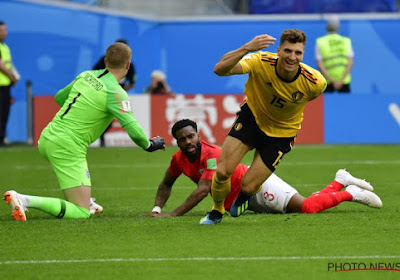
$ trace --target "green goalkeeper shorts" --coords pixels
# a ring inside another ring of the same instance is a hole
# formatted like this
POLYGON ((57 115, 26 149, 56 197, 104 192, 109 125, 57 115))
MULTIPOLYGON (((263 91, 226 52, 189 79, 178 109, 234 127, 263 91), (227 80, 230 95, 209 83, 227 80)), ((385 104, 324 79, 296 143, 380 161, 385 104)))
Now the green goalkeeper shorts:
POLYGON ((91 186, 90 174, 88 168, 85 154, 75 153, 71 151, 66 149, 59 145, 43 137, 40 137, 38 144, 39 151, 43 157, 44 157, 50 162, 55 173, 58 179, 61 190, 82 186, 91 186))

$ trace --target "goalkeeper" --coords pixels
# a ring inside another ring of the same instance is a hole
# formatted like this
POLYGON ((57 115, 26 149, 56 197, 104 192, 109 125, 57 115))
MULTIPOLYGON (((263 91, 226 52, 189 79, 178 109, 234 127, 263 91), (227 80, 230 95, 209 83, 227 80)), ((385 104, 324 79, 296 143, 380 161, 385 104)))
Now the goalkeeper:
POLYGON ((146 136, 142 128, 137 122, 133 115, 127 93, 118 83, 127 73, 130 65, 132 51, 127 44, 115 43, 107 48, 105 61, 106 69, 86 71, 78 75, 76 79, 56 94, 55 101, 62 107, 53 119, 42 132, 38 143, 39 151, 51 164, 66 199, 23 195, 11 190, 4 193, 4 201, 10 205, 13 218, 22 221, 26 221, 25 212, 27 208, 33 208, 41 210, 55 217, 74 219, 89 218, 90 214, 91 206, 101 210, 101 206, 95 204, 91 197, 91 179, 86 160, 87 148, 92 143, 101 135, 115 117, 136 144, 149 152, 165 148, 164 139, 159 136, 149 140, 146 136))

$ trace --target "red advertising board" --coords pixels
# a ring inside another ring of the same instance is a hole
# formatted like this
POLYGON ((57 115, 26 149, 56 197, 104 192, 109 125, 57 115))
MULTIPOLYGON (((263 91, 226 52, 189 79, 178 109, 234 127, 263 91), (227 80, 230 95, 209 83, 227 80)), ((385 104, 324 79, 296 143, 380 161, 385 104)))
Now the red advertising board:
MULTIPOLYGON (((199 132, 203 140, 211 143, 222 144, 228 132, 236 117, 236 113, 239 109, 240 105, 244 100, 244 95, 182 95, 171 96, 152 96, 148 99, 143 96, 131 96, 131 102, 135 105, 134 112, 135 117, 149 135, 149 137, 158 135, 165 138, 167 145, 176 144, 170 132, 172 126, 177 120, 188 118, 197 122, 199 132)), ((307 105, 304 114, 304 120, 300 131, 297 138, 296 143, 317 144, 324 142, 323 95, 307 105)), ((36 96, 33 103, 34 125, 34 143, 36 144, 42 130, 52 119, 60 107, 55 102, 53 96, 36 96)), ((125 146, 132 143, 125 131, 120 126, 118 122, 114 121, 112 128, 106 134, 107 146, 125 146)))
POLYGON ((174 139, 170 133, 172 125, 177 121, 186 118, 191 119, 197 123, 199 132, 203 140, 212 143, 222 144, 234 120, 240 105, 244 99, 244 95, 177 95, 173 97, 167 96, 152 96, 151 101, 151 117, 152 121, 151 126, 152 135, 159 135, 165 138, 167 145, 174 144, 174 139))
POLYGON ((33 96, 33 132, 34 144, 36 145, 42 131, 53 118, 60 108, 58 104, 54 101, 54 96, 33 96))
MULTIPOLYGON (((152 135, 159 135, 164 137, 168 145, 174 144, 174 139, 170 133, 172 125, 178 120, 188 118, 194 120, 198 125, 199 132, 203 140, 211 143, 222 144, 230 128, 233 123, 240 105, 244 99, 243 95, 199 95, 177 95, 173 97, 169 96, 152 96, 151 101, 151 129, 152 135)), ((323 99, 320 97, 306 105, 305 116, 301 130, 297 138, 296 143, 323 143, 323 99)))
POLYGON ((320 144, 324 143, 324 98, 323 94, 307 104, 305 108, 304 115, 304 119, 302 124, 302 128, 300 130, 296 139, 296 144, 320 144))

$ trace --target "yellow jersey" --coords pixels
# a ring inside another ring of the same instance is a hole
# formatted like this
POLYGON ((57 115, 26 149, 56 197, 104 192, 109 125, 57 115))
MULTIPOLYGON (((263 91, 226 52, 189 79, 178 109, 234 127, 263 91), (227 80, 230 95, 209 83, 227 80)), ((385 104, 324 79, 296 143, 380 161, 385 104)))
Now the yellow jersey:
POLYGON ((320 72, 301 62, 298 72, 292 81, 286 81, 278 76, 276 68, 277 62, 279 57, 275 53, 261 52, 252 53, 245 56, 239 61, 244 73, 250 74, 245 85, 244 93, 246 96, 246 101, 253 114, 260 129, 269 136, 274 137, 292 137, 296 136, 301 127, 303 119, 303 112, 307 103, 320 95, 326 88, 326 81, 320 72))

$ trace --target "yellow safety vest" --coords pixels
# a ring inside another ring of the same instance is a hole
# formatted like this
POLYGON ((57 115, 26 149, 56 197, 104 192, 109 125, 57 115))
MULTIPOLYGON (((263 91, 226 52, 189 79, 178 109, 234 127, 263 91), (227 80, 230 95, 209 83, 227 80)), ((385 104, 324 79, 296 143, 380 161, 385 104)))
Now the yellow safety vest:
MULTIPOLYGON (((11 69, 12 65, 12 61, 11 54, 9 47, 4 43, 0 43, 0 52, 1 56, 0 57, 4 64, 7 69, 11 69)), ((11 84, 11 81, 9 77, 2 72, 0 70, 0 86, 7 86, 11 84)))
MULTIPOLYGON (((320 50, 321 55, 323 64, 329 74, 334 80, 338 80, 342 77, 345 72, 348 65, 348 61, 349 53, 351 49, 351 41, 349 38, 342 36, 338 34, 328 34, 324 36, 319 38, 318 38, 316 42, 320 50)), ((343 81, 344 84, 350 84, 351 80, 350 72, 343 81)))

